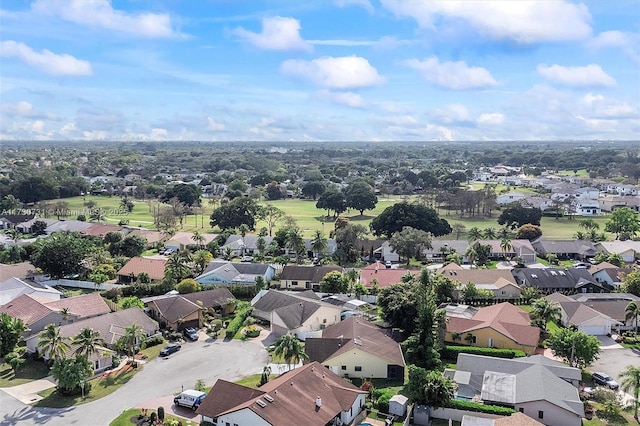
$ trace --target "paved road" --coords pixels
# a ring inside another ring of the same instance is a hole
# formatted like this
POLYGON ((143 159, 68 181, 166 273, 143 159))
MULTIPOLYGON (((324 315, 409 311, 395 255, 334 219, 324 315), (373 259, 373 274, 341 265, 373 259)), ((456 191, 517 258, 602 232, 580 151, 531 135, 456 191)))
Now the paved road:
POLYGON ((213 341, 202 336, 200 341, 185 343, 181 351, 165 359, 160 358, 151 361, 125 385, 113 393, 94 402, 64 409, 35 408, 24 404, 0 390, 0 425, 31 425, 64 426, 71 425, 94 426, 107 425, 124 410, 137 406, 145 401, 179 392, 183 385, 185 389, 193 387, 197 379, 203 379, 208 387, 218 379, 235 380, 244 376, 261 372, 268 361, 268 355, 259 340, 245 341, 213 341))
MULTIPOLYGON (((618 382, 620 383, 619 375, 628 365, 632 365, 636 366, 640 365, 640 352, 621 347, 620 345, 610 345, 609 347, 603 346, 598 359, 591 364, 589 370, 593 372, 602 372, 608 375, 618 382)), ((632 395, 623 393, 623 400, 625 403, 632 400, 632 395)))

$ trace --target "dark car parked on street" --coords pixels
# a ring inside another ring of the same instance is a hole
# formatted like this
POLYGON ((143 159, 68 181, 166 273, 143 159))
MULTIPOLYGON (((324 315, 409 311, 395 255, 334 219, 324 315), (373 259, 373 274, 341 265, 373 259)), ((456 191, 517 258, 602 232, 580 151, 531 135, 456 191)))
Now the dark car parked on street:
POLYGON ((169 343, 160 351, 159 355, 163 357, 169 356, 170 354, 178 352, 181 348, 181 345, 177 343, 169 343))

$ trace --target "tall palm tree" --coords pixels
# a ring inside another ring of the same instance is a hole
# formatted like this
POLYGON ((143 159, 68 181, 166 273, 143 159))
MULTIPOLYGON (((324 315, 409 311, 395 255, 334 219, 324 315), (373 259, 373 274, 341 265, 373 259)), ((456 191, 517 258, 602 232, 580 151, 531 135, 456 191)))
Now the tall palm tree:
POLYGON ((304 360, 308 359, 308 357, 301 342, 292 334, 285 334, 279 338, 275 345, 273 352, 274 356, 281 356, 286 362, 290 371, 292 365, 304 360))
POLYGON ((41 349, 44 356, 53 361, 65 355, 67 350, 69 347, 68 338, 61 335, 58 328, 53 324, 49 324, 39 335, 39 341, 37 346, 41 349))
POLYGON ((310 247, 313 252, 315 256, 317 256, 322 253, 325 252, 328 246, 328 241, 321 230, 316 230, 313 238, 310 243, 310 247))
POLYGON ((539 327, 546 333, 547 329, 546 326, 549 321, 552 321, 558 323, 561 319, 561 310, 559 306, 544 298, 541 298, 534 301, 531 306, 530 316, 532 325, 539 327))
POLYGON ((628 365, 618 376, 623 379, 620 385, 623 390, 627 392, 633 392, 634 400, 634 418, 637 422, 639 420, 638 413, 638 409, 640 405, 640 366, 628 365))
POLYGON ((190 259, 180 253, 173 253, 168 259, 165 268, 165 274, 169 275, 178 281, 180 281, 186 277, 190 273, 190 269, 188 266, 190 259))
POLYGON ((485 239, 492 240, 496 238, 496 230, 492 227, 487 227, 489 228, 485 228, 482 232, 482 234, 485 239))
POLYGON ((195 275, 200 275, 205 269, 208 264, 212 261, 213 257, 211 253, 207 250, 199 250, 194 253, 193 257, 193 261, 195 268, 195 275))
POLYGON ((640 316, 640 306, 636 301, 632 301, 625 307, 625 319, 627 320, 634 319, 634 324, 636 335, 638 332, 638 324, 640 316))
POLYGON ((296 263, 299 263, 299 255, 304 251, 305 247, 305 242, 303 236, 298 228, 293 228, 288 231, 285 246, 296 254, 296 263))
POLYGON ((203 242, 205 241, 205 237, 197 230, 193 231, 191 239, 197 244, 198 248, 202 248, 203 242))
POLYGON ((142 327, 138 324, 133 324, 124 328, 124 332, 125 331, 124 335, 120 338, 118 342, 131 358, 133 359, 137 347, 145 341, 146 335, 142 327))
POLYGON ((475 227, 471 227, 473 228, 470 228, 467 234, 468 238, 468 241, 475 241, 479 240, 482 236, 482 233, 479 228, 475 227))
POLYGON ((504 237, 504 238, 501 239, 500 246, 501 249, 504 254, 505 258, 507 252, 511 252, 511 251, 513 248, 511 241, 509 238, 504 237))
POLYGON ((468 259, 471 268, 473 268, 474 263, 477 258, 476 245, 477 244, 471 244, 467 249, 465 254, 468 259))
POLYGON ((75 354, 80 356, 84 356, 89 359, 91 355, 97 353, 98 349, 96 347, 104 345, 104 341, 100 335, 100 333, 88 327, 84 327, 86 328, 81 329, 78 335, 73 338, 72 343, 73 345, 77 345, 78 347, 75 352, 75 354))

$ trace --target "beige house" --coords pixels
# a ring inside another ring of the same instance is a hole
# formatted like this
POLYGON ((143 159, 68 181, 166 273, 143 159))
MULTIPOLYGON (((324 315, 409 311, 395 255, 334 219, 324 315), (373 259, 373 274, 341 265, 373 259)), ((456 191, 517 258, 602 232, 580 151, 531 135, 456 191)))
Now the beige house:
POLYGON ((319 291, 319 284, 327 273, 334 271, 337 271, 343 274, 343 268, 336 265, 314 266, 286 265, 283 269, 280 278, 281 284, 281 288, 287 289, 306 290, 310 290, 319 291))
POLYGON ((337 374, 346 377, 398 379, 403 381, 406 364, 399 344, 390 337, 385 330, 372 323, 359 318, 352 317, 329 327, 324 330, 321 338, 308 338, 304 346, 310 362, 317 361, 337 374))

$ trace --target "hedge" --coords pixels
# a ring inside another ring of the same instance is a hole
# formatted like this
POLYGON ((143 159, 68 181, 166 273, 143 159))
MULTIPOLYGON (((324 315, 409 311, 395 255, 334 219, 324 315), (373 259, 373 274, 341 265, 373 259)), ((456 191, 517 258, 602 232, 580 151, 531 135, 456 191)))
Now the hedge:
POLYGON ((525 357, 526 355, 523 351, 519 350, 490 348, 466 346, 454 346, 448 345, 442 350, 441 355, 443 359, 457 359, 458 354, 463 353, 488 356, 502 358, 507 358, 509 359, 521 357, 525 357))
POLYGON ((458 400, 451 400, 447 405, 448 408, 460 409, 475 412, 483 412, 481 413, 500 415, 508 416, 516 412, 515 410, 507 407, 492 405, 488 405, 466 401, 458 400))
POLYGON ((226 338, 232 339, 235 335, 240 329, 242 327, 245 320, 252 312, 253 308, 249 306, 238 311, 233 319, 229 323, 226 330, 225 334, 226 338))

